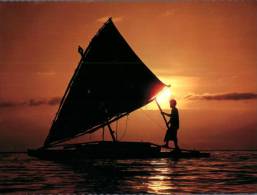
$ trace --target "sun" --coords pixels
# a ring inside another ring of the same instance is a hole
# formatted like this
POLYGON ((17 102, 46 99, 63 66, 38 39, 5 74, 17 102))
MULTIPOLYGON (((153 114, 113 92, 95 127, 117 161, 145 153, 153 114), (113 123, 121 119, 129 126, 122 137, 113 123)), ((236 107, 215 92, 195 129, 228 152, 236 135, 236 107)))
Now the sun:
POLYGON ((160 92, 159 93, 156 98, 157 102, 162 105, 164 105, 168 104, 170 99, 171 99, 171 94, 172 96, 170 88, 166 87, 160 92))

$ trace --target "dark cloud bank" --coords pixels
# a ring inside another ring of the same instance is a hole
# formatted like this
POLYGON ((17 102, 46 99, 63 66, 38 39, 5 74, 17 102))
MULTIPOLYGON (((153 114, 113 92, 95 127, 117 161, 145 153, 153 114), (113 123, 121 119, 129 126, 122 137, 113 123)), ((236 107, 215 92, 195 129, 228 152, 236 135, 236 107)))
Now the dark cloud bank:
MULTIPOLYGON (((208 94, 198 95, 194 94, 186 96, 185 99, 190 100, 232 100, 236 101, 243 100, 257 100, 257 93, 250 93, 252 92, 246 93, 241 93, 235 92, 233 93, 213 94, 208 94)), ((37 106, 47 105, 52 106, 57 105, 60 103, 61 99, 60 97, 52 97, 54 98, 44 99, 30 99, 26 101, 1 101, 0 99, 0 108, 7 108, 25 106, 32 106, 30 107, 37 106)))
POLYGON ((249 92, 245 93, 234 92, 232 93, 215 94, 211 94, 195 95, 189 95, 185 97, 185 99, 192 100, 232 100, 236 101, 243 100, 256 100, 257 98, 257 93, 253 93, 249 92))
POLYGON ((52 97, 54 98, 44 99, 30 99, 26 101, 0 101, 0 108, 7 108, 14 107, 27 106, 31 106, 31 107, 35 106, 48 105, 52 106, 53 105, 58 105, 60 103, 61 99, 60 97, 52 97))

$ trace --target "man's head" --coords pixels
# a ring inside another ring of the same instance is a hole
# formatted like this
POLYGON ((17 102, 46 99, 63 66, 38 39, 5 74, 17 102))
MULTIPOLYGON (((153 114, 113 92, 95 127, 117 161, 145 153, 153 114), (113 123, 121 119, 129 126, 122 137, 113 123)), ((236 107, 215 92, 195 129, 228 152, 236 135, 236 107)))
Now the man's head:
POLYGON ((177 103, 175 99, 171 99, 169 103, 170 103, 170 107, 175 107, 177 103))

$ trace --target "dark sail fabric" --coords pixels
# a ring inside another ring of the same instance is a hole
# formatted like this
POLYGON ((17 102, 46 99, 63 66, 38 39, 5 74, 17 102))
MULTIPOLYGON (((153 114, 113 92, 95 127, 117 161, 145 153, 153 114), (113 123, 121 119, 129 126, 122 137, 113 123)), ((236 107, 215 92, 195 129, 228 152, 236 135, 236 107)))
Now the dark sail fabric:
POLYGON ((58 112, 50 130, 49 134, 45 142, 45 146, 83 134, 92 132, 108 121, 118 118, 127 113, 129 113, 143 106, 152 101, 157 94, 165 86, 143 63, 130 47, 114 25, 110 18, 98 32, 91 41, 87 49, 84 53, 81 61, 71 80, 58 112))

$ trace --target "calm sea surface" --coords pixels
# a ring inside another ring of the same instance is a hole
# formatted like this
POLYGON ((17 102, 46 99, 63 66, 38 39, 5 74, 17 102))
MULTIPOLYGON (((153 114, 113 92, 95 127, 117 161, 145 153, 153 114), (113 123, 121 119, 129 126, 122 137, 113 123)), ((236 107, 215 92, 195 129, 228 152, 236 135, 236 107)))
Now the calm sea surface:
POLYGON ((167 194, 178 192, 195 193, 252 193, 257 192, 257 152, 243 152, 211 152, 211 157, 207 158, 175 161, 168 159, 151 159, 143 160, 139 159, 131 160, 88 160, 78 163, 71 163, 67 164, 41 160, 35 158, 29 157, 25 154, 0 154, 0 193, 99 193, 144 193, 167 194))

